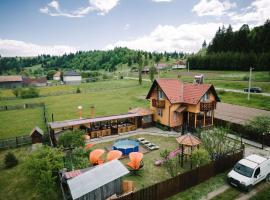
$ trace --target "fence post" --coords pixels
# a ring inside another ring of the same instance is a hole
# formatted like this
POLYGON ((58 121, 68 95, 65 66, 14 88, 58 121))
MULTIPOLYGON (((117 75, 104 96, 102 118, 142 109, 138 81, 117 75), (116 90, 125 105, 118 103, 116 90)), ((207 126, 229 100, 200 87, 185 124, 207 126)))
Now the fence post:
POLYGON ((18 138, 16 136, 16 147, 18 147, 18 138))

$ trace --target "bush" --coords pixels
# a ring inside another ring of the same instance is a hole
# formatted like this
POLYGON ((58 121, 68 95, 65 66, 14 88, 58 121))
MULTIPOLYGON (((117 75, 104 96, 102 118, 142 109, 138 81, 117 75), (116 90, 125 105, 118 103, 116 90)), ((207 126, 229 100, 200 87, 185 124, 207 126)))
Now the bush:
POLYGON ((85 168, 89 166, 89 161, 88 159, 89 153, 88 153, 82 148, 75 148, 72 152, 66 155, 65 160, 65 169, 66 167, 69 171, 72 170, 81 169, 85 168))
POLYGON ((72 130, 74 131, 67 131, 62 134, 59 138, 58 143, 58 145, 63 147, 66 148, 74 148, 84 146, 85 143, 83 135, 85 134, 81 131, 77 130, 72 130))
POLYGON ((12 92, 16 97, 20 96, 21 90, 21 88, 16 88, 12 90, 12 92))
POLYGON ((204 149, 197 149, 193 152, 192 153, 192 163, 197 167, 205 164, 209 162, 210 161, 210 157, 208 152, 204 149))
POLYGON ((253 131, 257 134, 269 134, 270 132, 270 117, 266 116, 258 116, 249 121, 248 125, 247 123, 247 128, 253 131))
POLYGON ((109 79, 108 75, 106 74, 104 74, 103 73, 102 78, 105 80, 109 79))
POLYGON ((81 91, 79 87, 76 89, 76 93, 81 93, 81 91))
POLYGON ((30 89, 25 89, 21 91, 21 98, 25 99, 28 98, 34 98, 39 97, 39 91, 35 88, 28 88, 30 89))
POLYGON ((241 79, 243 79, 243 81, 248 81, 249 80, 249 76, 245 76, 241 79))
POLYGON ((4 162, 6 168, 10 168, 16 166, 18 163, 18 161, 14 154, 11 152, 9 152, 5 155, 4 162))

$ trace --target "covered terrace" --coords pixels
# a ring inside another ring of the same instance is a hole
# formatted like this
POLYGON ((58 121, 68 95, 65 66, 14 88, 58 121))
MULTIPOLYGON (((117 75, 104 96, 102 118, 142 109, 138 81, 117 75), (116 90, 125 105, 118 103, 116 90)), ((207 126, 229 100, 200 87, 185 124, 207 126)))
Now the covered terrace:
POLYGON ((56 145, 58 136, 64 131, 67 130, 79 129, 84 130, 86 134, 90 136, 90 138, 95 138, 102 137, 119 134, 135 130, 138 128, 143 128, 152 125, 152 116, 153 114, 151 110, 144 108, 134 108, 136 109, 129 110, 129 112, 125 114, 107 116, 92 118, 86 118, 69 120, 52 122, 48 123, 50 130, 50 136, 55 146, 56 145))

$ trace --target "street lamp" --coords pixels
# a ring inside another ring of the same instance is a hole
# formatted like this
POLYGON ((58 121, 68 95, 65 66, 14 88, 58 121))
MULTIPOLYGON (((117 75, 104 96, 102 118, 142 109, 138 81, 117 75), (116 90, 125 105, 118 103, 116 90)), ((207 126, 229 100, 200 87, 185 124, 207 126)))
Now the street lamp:
POLYGON ((80 105, 79 107, 78 105, 79 115, 80 119, 82 119, 82 108, 84 108, 80 105))
POLYGON ((250 100, 250 94, 251 82, 252 70, 255 68, 250 67, 249 81, 248 94, 248 100, 250 100))

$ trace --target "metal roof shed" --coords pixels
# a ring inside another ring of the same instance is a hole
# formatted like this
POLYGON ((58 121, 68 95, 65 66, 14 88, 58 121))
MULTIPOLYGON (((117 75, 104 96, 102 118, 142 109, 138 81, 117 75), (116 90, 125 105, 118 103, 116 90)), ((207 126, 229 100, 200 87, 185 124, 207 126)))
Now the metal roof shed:
POLYGON ((122 194, 122 184, 121 177, 129 173, 128 169, 118 160, 114 160, 103 164, 99 165, 94 168, 71 179, 67 180, 67 184, 68 184, 72 199, 81 200, 81 199, 88 200, 101 200, 105 199, 114 194, 122 194))

